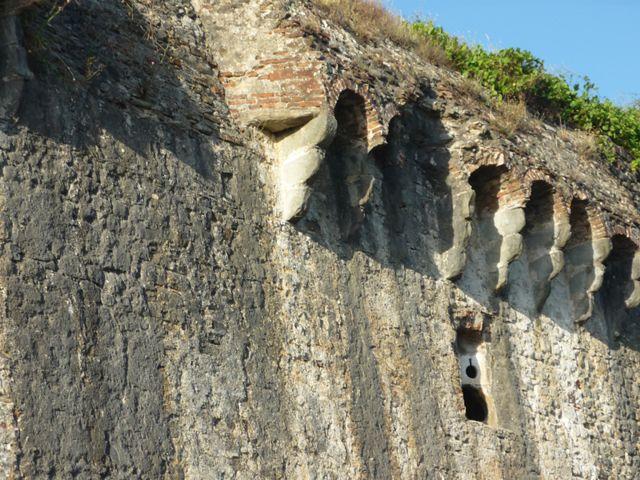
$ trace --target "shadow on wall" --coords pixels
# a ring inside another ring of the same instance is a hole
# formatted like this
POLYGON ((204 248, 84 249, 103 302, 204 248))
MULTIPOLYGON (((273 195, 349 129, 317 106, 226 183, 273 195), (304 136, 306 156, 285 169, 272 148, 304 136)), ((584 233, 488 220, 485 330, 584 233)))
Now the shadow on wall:
MULTIPOLYGON (((307 213, 296 225, 297 229, 346 260, 359 250, 385 267, 396 268, 401 266, 435 278, 443 278, 443 256, 454 244, 454 194, 449 169, 448 135, 437 114, 417 104, 407 105, 390 123, 386 143, 368 151, 364 99, 354 92, 345 91, 340 96, 334 110, 338 125, 336 138, 328 150, 326 160, 312 183, 312 192, 307 213)), ((507 171, 503 166, 482 166, 471 175, 468 182, 475 193, 475 203, 465 269, 456 283, 459 288, 490 311, 497 311, 501 299, 532 319, 542 312, 563 328, 573 331, 578 328, 573 320, 586 313, 590 304, 588 292, 594 280, 590 226, 585 205, 574 203, 571 215, 573 238, 565 249, 566 265, 556 281, 551 252, 557 235, 554 224, 555 205, 552 186, 543 181, 534 181, 524 210, 525 226, 522 232, 522 254, 508 267, 509 281, 504 290, 496 292, 501 258, 504 254, 504 239, 496 227, 501 184, 507 171), (554 302, 563 304, 557 309, 544 308, 553 286, 566 282, 566 296, 554 290, 554 302)), ((606 324, 617 324, 627 333, 615 336, 605 335, 595 326, 598 320, 589 320, 584 327, 613 348, 621 341, 634 350, 639 350, 637 310, 624 310, 624 302, 613 296, 606 296, 611 307, 604 313, 606 324)), ((607 275, 607 282, 613 284, 631 271, 626 271, 607 275)), ((433 96, 433 92, 424 91, 424 97, 433 96)))
POLYGON ((334 115, 338 125, 335 137, 327 152, 327 160, 335 195, 338 218, 338 224, 343 238, 347 241, 352 241, 354 236, 359 231, 365 216, 364 207, 368 201, 374 181, 375 173, 368 161, 367 138, 367 123, 364 98, 351 91, 347 90, 341 94, 334 110, 334 115))
POLYGON ((596 278, 593 263, 595 253, 593 246, 593 233, 587 209, 588 202, 575 199, 571 203, 570 220, 571 235, 565 249, 566 269, 564 273, 567 280, 574 319, 581 321, 586 319, 591 315, 593 300, 589 292, 596 278))
POLYGON ((23 262, 7 281, 7 302, 13 307, 9 321, 12 375, 17 379, 11 393, 21 411, 19 458, 21 473, 28 478, 72 475, 56 468, 77 468, 73 475, 96 477, 112 474, 158 478, 180 467, 167 462, 174 454, 163 396, 153 393, 163 390, 164 323, 153 319, 135 262, 154 258, 155 248, 170 236, 171 213, 185 211, 173 205, 181 199, 166 200, 172 211, 156 210, 137 188, 136 180, 152 176, 148 183, 169 190, 187 169, 176 171, 171 153, 219 194, 220 182, 215 182, 217 122, 227 110, 203 91, 218 88, 216 73, 208 61, 190 55, 202 38, 195 37, 190 1, 153 2, 156 18, 175 19, 172 24, 148 23, 132 2, 85 0, 71 3, 52 20, 44 6, 25 13, 24 24, 33 80, 26 83, 16 121, 7 128, 14 131, 27 130, 35 135, 22 136, 20 149, 28 155, 23 165, 14 166, 17 172, 42 169, 42 175, 34 173, 30 184, 20 178, 4 178, 12 213, 15 250, 23 262), (88 225, 96 220, 95 204, 104 209, 106 229, 88 225), (80 188, 75 199, 68 191, 77 178, 80 188), (60 216, 79 206, 78 218, 60 216), (106 197, 131 186, 120 199, 106 197), (186 37, 194 46, 175 44, 186 37), (30 272, 23 266, 38 263, 30 272), (53 142, 38 142, 37 135, 53 142), (104 277, 118 278, 109 284, 104 277), (135 224, 145 214, 145 221, 135 224))
POLYGON ((222 91, 211 62, 187 53, 196 45, 200 45, 199 51, 205 52, 204 39, 196 36, 192 27, 195 17, 188 1, 164 5, 168 15, 158 15, 153 25, 129 2, 107 2, 88 0, 80 2, 71 2, 49 23, 45 6, 25 13, 24 26, 27 48, 30 52, 30 65, 37 79, 26 84, 23 103, 18 115, 18 124, 58 142, 80 149, 95 148, 105 131, 141 156, 159 144, 205 177, 213 175, 214 154, 209 146, 218 136, 218 119, 226 115, 226 107, 203 93, 207 90, 222 91), (170 25, 160 22, 160 17, 179 19, 170 25), (189 39, 189 44, 177 44, 178 39, 189 39), (202 89, 191 92, 186 86, 202 89), (166 132, 174 132, 169 138, 166 132))
POLYGON ((548 296, 550 285, 550 277, 553 271, 553 266, 550 253, 554 243, 554 208, 553 189, 551 185, 543 181, 536 181, 532 183, 530 197, 525 209, 525 226, 522 233, 528 268, 532 285, 533 303, 536 312, 541 311, 548 296))
MULTIPOLYGON (((357 251, 392 269, 401 264, 430 276, 438 276, 437 253, 449 248, 445 239, 451 230, 451 214, 444 214, 439 218, 437 212, 448 212, 452 208, 451 190, 445 183, 448 172, 449 153, 441 141, 445 131, 437 116, 415 105, 408 107, 391 121, 389 143, 369 150, 367 142, 365 100, 353 91, 345 91, 340 95, 334 110, 337 123, 336 135, 317 174, 310 183, 311 193, 306 214, 295 224, 295 228, 343 260, 349 260, 357 251)), ((358 275, 352 275, 340 296, 349 304, 348 310, 351 383, 355 430, 363 445, 362 457, 368 470, 385 479, 392 475, 390 450, 381 419, 385 416, 379 368, 371 346, 377 341, 371 338, 370 320, 364 312, 358 275)))
POLYGON ((349 259, 358 250, 384 265, 391 267, 402 265, 430 276, 439 277, 438 256, 450 248, 453 240, 452 219, 452 193, 447 181, 449 170, 449 153, 446 147, 446 131, 437 115, 417 105, 409 105, 391 121, 387 143, 368 150, 364 99, 354 92, 346 91, 340 95, 334 111, 338 125, 335 139, 328 149, 326 159, 311 185, 312 192, 307 213, 295 226, 300 231, 344 259, 349 259))
POLYGON ((502 242, 502 238, 495 225, 494 219, 499 207, 499 194, 503 176, 507 171, 504 166, 481 166, 470 175, 469 182, 475 194, 474 214, 471 221, 472 232, 470 237, 466 263, 462 276, 457 284, 463 291, 492 311, 496 309, 498 298, 494 293, 499 277, 498 267, 502 242))
POLYGON ((640 350, 640 307, 628 308, 625 304, 633 290, 633 285, 630 281, 634 257, 638 248, 636 244, 626 237, 621 235, 613 235, 612 240, 612 250, 605 263, 605 273, 602 286, 595 296, 594 316, 586 322, 585 327, 592 335, 605 343, 612 349, 617 349, 623 345, 636 351, 640 350))

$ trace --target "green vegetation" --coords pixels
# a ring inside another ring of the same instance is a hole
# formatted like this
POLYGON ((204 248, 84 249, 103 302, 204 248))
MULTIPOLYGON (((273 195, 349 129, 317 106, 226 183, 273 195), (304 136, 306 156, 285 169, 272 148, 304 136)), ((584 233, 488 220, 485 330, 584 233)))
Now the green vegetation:
POLYGON ((490 52, 478 45, 472 46, 449 34, 432 22, 417 21, 410 24, 412 30, 422 36, 425 42, 438 45, 443 49, 453 68, 467 77, 477 80, 496 98, 509 101, 517 100, 524 101, 530 110, 549 120, 593 133, 597 136, 603 155, 612 161, 616 155, 616 145, 625 149, 633 156, 632 169, 640 168, 640 110, 639 106, 621 107, 608 100, 603 100, 595 94, 595 85, 586 77, 577 81, 567 76, 550 74, 545 68, 544 62, 527 51, 515 48, 511 48, 490 52))
MULTIPOLYGON (((597 141, 600 154, 610 160, 615 160, 621 147, 632 155, 631 165, 634 170, 640 168, 640 102, 628 107, 619 107, 609 100, 598 98, 593 83, 587 78, 579 79, 550 73, 545 69, 544 62, 527 51, 512 48, 491 52, 477 45, 470 45, 456 37, 450 35, 430 21, 407 22, 384 8, 380 0, 313 0, 330 19, 342 25, 364 41, 390 41, 412 50, 426 61, 461 72, 464 76, 480 83, 498 102, 498 110, 506 109, 512 125, 505 125, 506 131, 513 131, 515 125, 522 122, 523 113, 519 107, 524 104, 529 111, 548 121, 585 131, 597 141)), ((499 121, 505 121, 504 114, 499 121)))

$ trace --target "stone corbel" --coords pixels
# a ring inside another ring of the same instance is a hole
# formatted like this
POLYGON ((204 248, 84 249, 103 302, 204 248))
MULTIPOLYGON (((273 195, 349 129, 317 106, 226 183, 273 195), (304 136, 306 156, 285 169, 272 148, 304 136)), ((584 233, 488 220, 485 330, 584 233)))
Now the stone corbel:
POLYGON ((525 215, 524 208, 518 205, 512 205, 499 208, 494 217, 494 224, 498 232, 502 238, 499 261, 497 265, 497 270, 498 276, 495 291, 498 292, 502 290, 506 284, 508 279, 508 268, 510 263, 522 253, 523 245, 523 239, 520 233, 525 225, 525 215))
POLYGON ((595 294, 601 287, 603 283, 605 268, 604 262, 612 251, 612 241, 608 238, 600 238, 598 239, 594 239, 592 243, 594 254, 593 262, 594 266, 594 279, 588 290, 591 295, 595 294))
POLYGON ((549 276, 549 282, 561 272, 565 265, 565 262, 563 250, 571 236, 571 228, 569 216, 560 199, 556 197, 555 204, 561 208, 555 208, 554 217, 554 242, 549 253, 552 266, 552 271, 549 276))
POLYGON ((454 280, 461 275, 465 267, 467 255, 466 253, 469 241, 472 231, 472 226, 471 219, 474 212, 475 197, 475 193, 467 181, 455 179, 451 183, 451 187, 453 194, 453 217, 452 221, 453 235, 453 245, 443 255, 443 274, 446 279, 450 280, 454 280))
POLYGON ((0 55, 1 59, 0 68, 0 125, 5 124, 11 120, 18 110, 25 80, 33 79, 33 75, 28 66, 26 51, 24 47, 23 35, 19 19, 16 15, 0 16, 0 55))
POLYGON ((305 213, 310 193, 309 181, 319 169, 325 156, 327 146, 332 142, 336 132, 337 124, 332 112, 327 108, 323 108, 317 116, 291 134, 285 136, 276 143, 279 208, 283 221, 296 221, 305 213))
POLYGON ((612 250, 612 241, 608 238, 600 238, 592 240, 593 256, 593 268, 594 278, 587 292, 587 299, 588 303, 586 311, 575 319, 578 323, 586 321, 592 316, 595 293, 602 287, 605 271, 605 267, 604 262, 611 252, 612 250))
POLYGON ((630 294, 625 301, 626 308, 631 309, 636 307, 640 305, 640 250, 636 250, 632 261, 631 278, 632 286, 632 290, 630 294))

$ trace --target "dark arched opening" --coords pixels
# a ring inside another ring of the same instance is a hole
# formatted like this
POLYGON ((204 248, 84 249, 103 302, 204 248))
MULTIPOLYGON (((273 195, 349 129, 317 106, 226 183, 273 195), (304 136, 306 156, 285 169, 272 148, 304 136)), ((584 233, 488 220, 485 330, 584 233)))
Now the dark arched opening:
POLYGON ((592 240, 592 229, 587 208, 587 202, 579 199, 572 199, 570 215, 570 223, 571 235, 565 248, 566 272, 568 278, 570 294, 573 311, 574 320, 583 321, 590 315, 591 307, 591 300, 589 289, 595 280, 594 261, 594 252, 592 240))
POLYGON ((483 218, 494 215, 499 206, 499 193, 501 186, 501 177, 506 171, 506 167, 492 165, 490 166, 482 166, 472 173, 469 179, 470 184, 475 193, 475 213, 478 218, 483 218))
POLYGON ((537 180, 532 183, 531 188, 530 196, 525 209, 525 215, 527 222, 525 228, 525 232, 539 229, 543 225, 553 220, 553 187, 547 182, 541 180, 537 180))
POLYGON ((493 297, 499 276, 498 271, 502 238, 495 225, 494 217, 499 208, 499 195, 503 180, 503 177, 507 170, 504 166, 481 166, 471 174, 468 181, 474 192, 475 196, 474 213, 472 221, 473 233, 470 238, 467 260, 467 264, 460 280, 463 289, 467 289, 470 293, 483 301, 490 302, 493 297))
POLYGON ((368 171, 367 118, 364 98, 351 90, 345 90, 340 95, 334 109, 334 114, 337 121, 337 129, 335 138, 328 150, 327 159, 336 196, 336 207, 340 224, 344 237, 348 240, 356 232, 364 217, 364 212, 361 207, 365 204, 372 187, 373 177, 368 171))
POLYGON ((554 208, 553 187, 545 181, 536 180, 532 183, 530 196, 525 208, 525 226, 522 232, 528 265, 528 272, 531 280, 534 298, 534 305, 537 310, 541 310, 548 296, 550 289, 550 277, 553 271, 553 265, 550 252, 554 244, 555 229, 554 222, 554 208))
POLYGON ((364 98, 360 95, 350 90, 345 90, 340 95, 334 108, 334 115, 337 121, 338 126, 333 144, 337 147, 361 149, 363 146, 366 150, 367 130, 366 111, 364 98))
POLYGON ((626 299, 631 292, 632 286, 631 279, 633 258, 638 247, 634 242, 624 235, 617 234, 612 237, 612 250, 605 262, 605 273, 602 291, 608 310, 617 309, 615 310, 624 309, 624 304, 626 299))
POLYGON ((566 249, 569 250, 592 240, 592 230, 587 209, 587 201, 573 198, 571 205, 570 217, 571 235, 567 243, 566 249))
POLYGON ((612 250, 605 262, 605 272, 602 287, 598 293, 598 302, 604 314, 606 336, 611 346, 617 347, 619 340, 630 344, 636 349, 640 339, 638 329, 637 310, 628 310, 626 303, 633 291, 632 270, 634 256, 638 247, 632 240, 623 235, 617 234, 612 237, 612 250))

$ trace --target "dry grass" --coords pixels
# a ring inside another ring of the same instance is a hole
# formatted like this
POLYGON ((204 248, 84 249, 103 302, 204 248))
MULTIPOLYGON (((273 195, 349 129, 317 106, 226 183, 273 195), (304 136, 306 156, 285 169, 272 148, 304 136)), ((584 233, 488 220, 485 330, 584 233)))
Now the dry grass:
POLYGON ((602 155, 601 149, 598 143, 598 139, 593 133, 579 130, 571 131, 572 135, 572 141, 576 149, 576 151, 579 157, 592 160, 599 160, 602 155))
POLYGON ((454 82, 454 87, 461 97, 465 98, 470 98, 483 104, 488 104, 491 100, 487 93, 486 89, 476 80, 468 77, 461 77, 454 82))
POLYGON ((422 58, 434 64, 443 66, 448 64, 448 60, 444 51, 440 46, 430 43, 423 37, 414 32, 405 20, 389 11, 377 0, 313 0, 332 21, 348 29, 359 38, 366 41, 382 41, 389 40, 405 48, 411 49, 422 58))
POLYGON ((558 138, 564 142, 570 145, 579 157, 579 158, 592 161, 599 161, 602 159, 603 153, 601 144, 598 139, 597 135, 592 132, 587 131, 570 129, 564 126, 558 127, 557 134, 558 138))
POLYGON ((521 100, 519 101, 502 101, 496 102, 494 111, 490 118, 490 122, 494 129, 506 136, 507 138, 511 138, 518 132, 523 130, 531 121, 525 102, 521 100))

